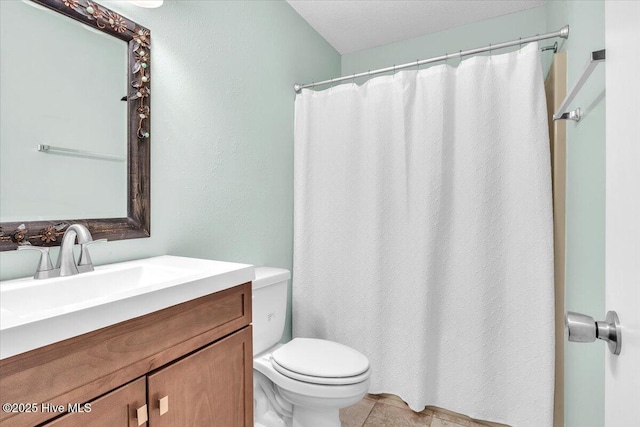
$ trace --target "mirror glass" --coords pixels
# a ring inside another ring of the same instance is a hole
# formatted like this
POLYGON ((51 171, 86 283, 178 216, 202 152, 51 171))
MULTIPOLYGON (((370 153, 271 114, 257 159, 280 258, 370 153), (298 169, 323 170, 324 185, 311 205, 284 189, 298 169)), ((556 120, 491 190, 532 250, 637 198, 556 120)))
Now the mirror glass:
POLYGON ((123 98, 127 95, 127 42, 87 26, 80 22, 26 0, 22 1, 0 1, 0 77, 1 81, 0 132, 0 222, 50 220, 70 218, 118 218, 127 216, 127 124, 128 120, 127 103, 123 98))

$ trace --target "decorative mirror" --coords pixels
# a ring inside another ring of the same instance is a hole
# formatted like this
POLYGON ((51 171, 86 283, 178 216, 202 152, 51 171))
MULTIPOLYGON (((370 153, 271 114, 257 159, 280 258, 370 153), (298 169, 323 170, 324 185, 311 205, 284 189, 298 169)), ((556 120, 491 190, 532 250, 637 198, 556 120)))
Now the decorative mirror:
POLYGON ((117 13, 90 0, 23 0, 0 3, 0 19, 2 115, 0 146, 0 250, 13 250, 19 245, 57 246, 68 225, 79 223, 87 226, 95 239, 119 240, 150 236, 150 31, 117 13))

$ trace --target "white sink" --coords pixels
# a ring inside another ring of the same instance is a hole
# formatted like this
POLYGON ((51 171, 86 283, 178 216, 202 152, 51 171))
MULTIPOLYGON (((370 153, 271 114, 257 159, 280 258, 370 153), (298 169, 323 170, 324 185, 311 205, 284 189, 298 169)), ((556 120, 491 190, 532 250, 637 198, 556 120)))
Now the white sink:
POLYGON ((161 256, 151 258, 96 267, 95 271, 67 277, 41 280, 27 278, 0 282, 0 360, 8 357, 156 311, 212 293, 217 292, 254 279, 254 268, 250 265, 172 256, 161 256))

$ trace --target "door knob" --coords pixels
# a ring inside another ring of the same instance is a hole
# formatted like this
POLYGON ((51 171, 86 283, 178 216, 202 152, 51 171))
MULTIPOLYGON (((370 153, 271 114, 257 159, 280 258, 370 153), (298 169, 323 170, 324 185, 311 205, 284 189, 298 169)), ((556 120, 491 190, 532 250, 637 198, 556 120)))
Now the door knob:
POLYGON ((568 334, 568 340, 574 342, 592 342, 598 339, 606 341, 611 352, 616 355, 620 354, 622 341, 620 323, 616 311, 608 311, 604 321, 595 321, 593 317, 579 313, 571 312, 567 312, 565 319, 565 323, 568 334))

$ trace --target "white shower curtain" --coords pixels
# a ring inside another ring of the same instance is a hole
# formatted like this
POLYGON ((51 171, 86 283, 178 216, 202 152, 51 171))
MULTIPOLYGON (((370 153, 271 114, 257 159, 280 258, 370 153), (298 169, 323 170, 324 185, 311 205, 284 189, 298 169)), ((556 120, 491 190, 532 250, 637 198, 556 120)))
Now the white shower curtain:
POLYGON ((319 92, 304 90, 295 99, 293 335, 335 340, 363 352, 372 363, 371 393, 394 393, 418 411, 431 404, 474 417, 519 427, 552 426, 553 409, 554 329, 552 205, 546 105, 538 46, 535 42, 514 53, 467 59, 456 68, 445 65, 375 78, 360 86, 350 83, 319 92))

